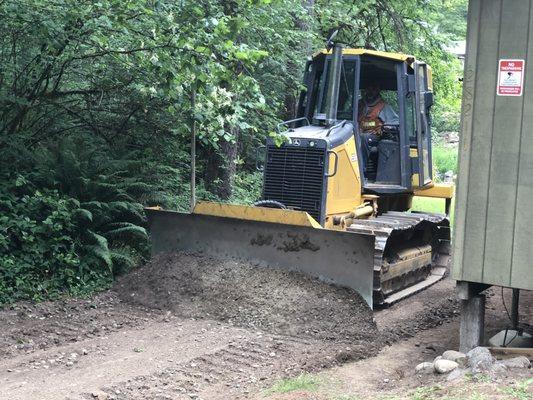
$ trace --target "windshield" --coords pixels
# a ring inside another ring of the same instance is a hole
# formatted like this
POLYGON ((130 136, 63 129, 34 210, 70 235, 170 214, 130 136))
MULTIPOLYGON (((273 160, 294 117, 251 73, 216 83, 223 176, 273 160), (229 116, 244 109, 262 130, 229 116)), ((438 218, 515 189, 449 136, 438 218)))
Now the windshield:
MULTIPOLYGON (((356 64, 355 60, 348 60, 344 59, 342 65, 339 92, 337 115, 337 120, 353 120, 354 104, 354 94, 355 82, 356 64)), ((327 99, 326 98, 327 89, 329 81, 329 74, 327 72, 322 74, 319 84, 320 88, 320 100, 316 105, 314 112, 314 117, 325 112, 327 99)), ((326 68, 329 68, 330 64, 328 61, 326 68)))

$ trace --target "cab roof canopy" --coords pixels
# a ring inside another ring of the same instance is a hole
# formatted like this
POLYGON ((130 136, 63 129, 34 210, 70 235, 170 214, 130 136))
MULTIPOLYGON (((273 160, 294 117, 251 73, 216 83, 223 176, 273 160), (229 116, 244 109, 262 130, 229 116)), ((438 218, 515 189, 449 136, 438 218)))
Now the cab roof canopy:
MULTIPOLYGON (((408 55, 400 53, 386 52, 361 48, 343 48, 343 54, 348 55, 363 55, 374 56, 380 58, 382 58, 399 61, 406 62, 410 65, 415 61, 415 57, 411 55, 408 55)), ((332 54, 332 50, 321 49, 312 56, 315 57, 321 54, 332 54)))
MULTIPOLYGON (((386 52, 361 48, 343 48, 343 55, 356 55, 361 56, 361 77, 360 88, 365 89, 369 84, 377 82, 382 90, 397 90, 396 72, 393 65, 387 61, 405 62, 411 70, 415 61, 415 56, 400 53, 386 52)), ((332 50, 322 49, 314 54, 313 58, 332 54, 332 50)), ((429 86, 432 90, 431 69, 428 65, 429 81, 429 86)))

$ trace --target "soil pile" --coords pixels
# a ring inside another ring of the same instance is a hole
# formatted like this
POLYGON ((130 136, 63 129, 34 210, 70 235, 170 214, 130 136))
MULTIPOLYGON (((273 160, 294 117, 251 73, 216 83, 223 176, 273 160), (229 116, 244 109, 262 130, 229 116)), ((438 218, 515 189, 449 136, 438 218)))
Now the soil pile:
POLYGON ((215 319, 238 326, 286 335, 347 342, 375 342, 379 336, 371 310, 357 293, 350 289, 333 286, 301 274, 253 266, 241 260, 216 258, 196 253, 175 252, 157 255, 145 266, 124 277, 116 283, 115 289, 124 301, 153 308, 172 311, 176 315, 188 318, 215 319))

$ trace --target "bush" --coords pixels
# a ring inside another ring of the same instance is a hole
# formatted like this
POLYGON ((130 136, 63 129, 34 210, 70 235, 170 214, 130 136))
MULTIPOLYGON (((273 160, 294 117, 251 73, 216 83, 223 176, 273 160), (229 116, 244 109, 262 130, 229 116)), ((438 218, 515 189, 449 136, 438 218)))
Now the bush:
POLYGON ((452 170, 455 175, 457 173, 457 169, 458 151, 457 147, 451 147, 440 144, 436 144, 433 148, 432 156, 435 174, 436 173, 441 176, 447 172, 452 170))
POLYGON ((231 201, 233 203, 246 204, 250 205, 259 200, 260 201, 263 182, 263 175, 260 171, 249 172, 245 171, 239 173, 235 176, 234 191, 231 201))
POLYGON ((89 145, 79 146, 80 151, 74 151, 71 143, 66 142, 56 149, 42 151, 39 157, 28 161, 32 167, 22 174, 0 174, 0 276, 0 304, 20 300, 41 300, 56 297, 63 294, 86 294, 108 287, 115 275, 128 271, 143 261, 148 254, 148 236, 144 227, 145 217, 142 204, 135 199, 141 198, 148 202, 155 201, 153 194, 157 194, 157 186, 130 177, 129 169, 137 161, 113 160, 108 155, 93 151, 89 145))
POLYGON ((62 293, 67 292, 78 294, 89 291, 95 287, 107 286, 112 276, 108 269, 90 269, 81 261, 77 236, 78 227, 75 222, 78 205, 76 200, 63 196, 53 190, 26 190, 21 186, 27 183, 19 177, 13 186, 3 186, 0 193, 0 304, 18 300, 39 300, 56 297, 62 293))

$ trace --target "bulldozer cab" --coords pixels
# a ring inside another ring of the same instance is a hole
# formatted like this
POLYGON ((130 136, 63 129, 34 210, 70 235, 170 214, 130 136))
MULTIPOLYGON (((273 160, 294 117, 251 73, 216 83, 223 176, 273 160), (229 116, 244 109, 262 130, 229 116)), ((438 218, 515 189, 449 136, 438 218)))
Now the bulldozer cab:
POLYGON ((353 124, 363 190, 367 193, 384 194, 406 193, 423 187, 432 183, 431 154, 430 109, 433 103, 431 83, 431 70, 426 64, 406 55, 358 49, 336 49, 332 51, 323 51, 318 53, 307 63, 304 76, 305 89, 301 94, 298 109, 299 122, 308 121, 313 125, 333 126, 343 121, 349 121, 353 124), (371 86, 379 86, 381 97, 386 105, 379 115, 382 125, 375 141, 369 145, 364 142, 366 138, 364 130, 360 122, 366 111, 364 92, 371 86))

